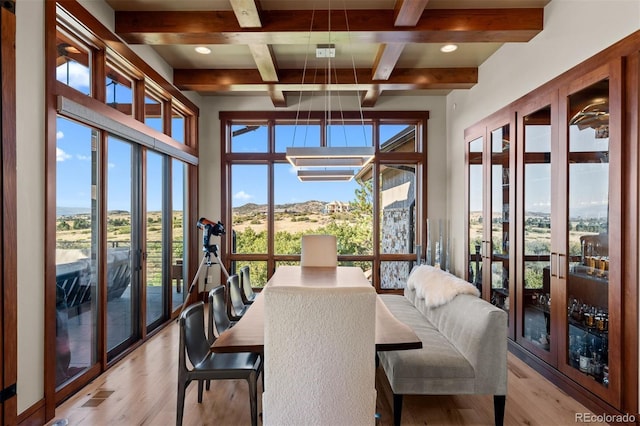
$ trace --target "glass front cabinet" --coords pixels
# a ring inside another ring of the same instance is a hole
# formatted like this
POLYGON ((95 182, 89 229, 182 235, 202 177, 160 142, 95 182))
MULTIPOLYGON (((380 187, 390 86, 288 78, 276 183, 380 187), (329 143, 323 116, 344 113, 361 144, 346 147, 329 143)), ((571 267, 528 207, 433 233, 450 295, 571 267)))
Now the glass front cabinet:
POLYGON ((625 290, 636 285, 625 285, 625 279, 636 276, 637 261, 624 262, 635 253, 625 253, 624 212, 637 207, 637 199, 628 203, 628 188, 637 187, 623 172, 630 163, 624 159, 625 148, 623 130, 622 61, 612 61, 559 86, 548 85, 505 108, 501 122, 496 122, 495 115, 468 129, 465 135, 467 148, 467 279, 482 289, 482 297, 508 312, 510 349, 534 367, 560 382, 569 383, 592 400, 597 397, 599 406, 622 410, 626 404, 622 397, 626 379, 635 383, 637 404, 637 360, 624 349, 626 336, 635 336, 630 343, 637 346, 637 319, 633 325, 625 316, 625 290), (624 369, 633 360, 635 376, 630 379, 624 369))
POLYGON ((511 284, 514 280, 514 274, 511 238, 515 229, 510 207, 515 200, 515 192, 512 183, 515 161, 515 151, 513 147, 515 124, 508 114, 499 114, 466 132, 468 169, 467 174, 467 210, 468 240, 466 256, 468 260, 467 279, 479 289, 483 297, 509 313, 510 336, 514 331, 513 311, 511 306, 515 293, 511 284))

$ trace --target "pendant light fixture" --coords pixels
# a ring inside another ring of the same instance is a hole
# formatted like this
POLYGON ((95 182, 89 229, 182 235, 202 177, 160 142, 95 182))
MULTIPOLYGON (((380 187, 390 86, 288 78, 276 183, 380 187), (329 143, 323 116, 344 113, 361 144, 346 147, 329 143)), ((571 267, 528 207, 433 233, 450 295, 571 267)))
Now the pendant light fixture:
MULTIPOLYGON (((286 148, 286 158, 298 172, 298 177, 301 181, 350 180, 355 176, 357 170, 369 163, 374 158, 375 150, 371 144, 367 145, 357 80, 357 74, 353 54, 351 55, 357 102, 359 107, 361 124, 363 129, 362 141, 350 145, 345 132, 345 146, 332 146, 331 135, 329 131, 330 126, 338 123, 333 118, 331 112, 332 85, 337 83, 337 71, 332 60, 335 56, 336 50, 331 38, 331 2, 328 1, 328 44, 316 45, 316 58, 326 58, 326 79, 325 84, 327 88, 325 96, 325 127, 326 141, 324 146, 291 146, 286 148), (332 81, 334 74, 336 78, 332 81)), ((312 14, 309 38, 303 71, 300 95, 294 130, 294 142, 295 140, 295 130, 299 125, 300 108, 308 61, 308 55, 315 13, 315 9, 312 14)), ((344 7, 347 37, 350 43, 349 27, 346 8, 346 4, 344 7)), ((337 93, 342 118, 342 103, 337 93)), ((345 119, 341 119, 343 127, 345 119)))

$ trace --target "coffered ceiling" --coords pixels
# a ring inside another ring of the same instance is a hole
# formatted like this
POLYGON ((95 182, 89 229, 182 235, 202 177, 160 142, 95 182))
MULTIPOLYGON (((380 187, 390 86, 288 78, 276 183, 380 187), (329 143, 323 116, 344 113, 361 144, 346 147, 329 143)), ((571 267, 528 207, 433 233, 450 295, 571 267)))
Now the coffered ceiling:
POLYGON ((479 66, 504 43, 526 43, 543 30, 543 8, 550 0, 199 0, 105 0, 115 11, 115 32, 129 44, 149 44, 174 68, 174 85, 183 90, 192 90, 204 95, 268 95, 276 107, 294 103, 301 91, 347 91, 360 93, 362 106, 374 106, 380 97, 390 94, 445 94, 454 89, 468 89, 477 83, 479 66), (332 45, 336 56, 329 59, 316 57, 318 45, 332 45), (448 54, 439 51, 445 44, 456 44, 458 49, 448 54), (197 46, 209 48, 210 54, 196 53, 197 46))

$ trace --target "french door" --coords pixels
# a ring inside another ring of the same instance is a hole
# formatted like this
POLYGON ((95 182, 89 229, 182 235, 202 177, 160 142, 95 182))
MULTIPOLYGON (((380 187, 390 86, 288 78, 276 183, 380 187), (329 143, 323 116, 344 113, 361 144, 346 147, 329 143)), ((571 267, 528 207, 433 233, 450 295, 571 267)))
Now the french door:
POLYGON ((107 361, 112 360, 138 340, 168 319, 170 312, 171 287, 170 274, 172 262, 171 238, 172 232, 171 209, 169 161, 167 156, 109 135, 107 145, 107 265, 107 314, 106 323, 107 345, 107 361))
POLYGON ((140 337, 139 313, 140 309, 140 273, 142 266, 142 251, 140 239, 141 208, 140 203, 141 172, 140 167, 141 153, 139 147, 109 135, 107 145, 107 196, 106 207, 107 229, 106 239, 107 251, 106 274, 106 298, 107 302, 106 315, 107 359, 109 361, 122 352, 140 337))
POLYGON ((172 217, 170 160, 167 156, 148 149, 137 143, 105 133, 96 128, 59 116, 57 121, 56 208, 56 361, 55 386, 60 400, 103 370, 106 365, 121 355, 134 344, 167 320, 173 311, 170 272, 172 257, 171 242, 176 220, 166 220, 172 217))

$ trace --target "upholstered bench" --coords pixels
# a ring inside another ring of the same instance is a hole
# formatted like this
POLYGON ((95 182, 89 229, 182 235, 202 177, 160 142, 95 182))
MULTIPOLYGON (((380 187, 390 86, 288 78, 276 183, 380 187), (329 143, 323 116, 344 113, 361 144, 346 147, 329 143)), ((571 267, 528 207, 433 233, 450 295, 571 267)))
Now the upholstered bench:
POLYGON ((452 275, 434 267, 422 265, 412 271, 403 295, 381 295, 382 300, 394 315, 414 330, 423 343, 423 349, 378 352, 379 361, 390 383, 394 396, 394 424, 400 426, 403 394, 433 395, 470 394, 485 394, 494 395, 495 424, 501 425, 503 421, 507 387, 507 314, 479 297, 475 287, 452 275))

